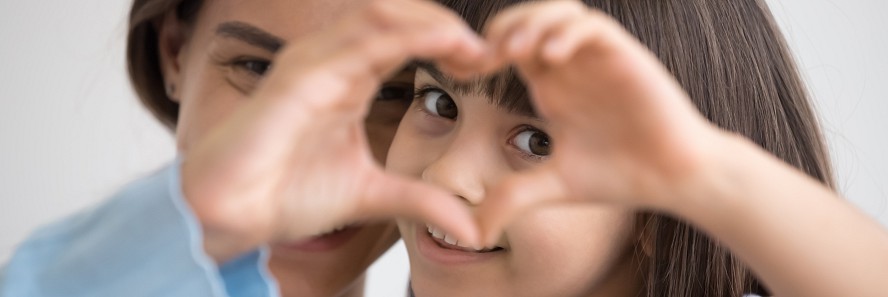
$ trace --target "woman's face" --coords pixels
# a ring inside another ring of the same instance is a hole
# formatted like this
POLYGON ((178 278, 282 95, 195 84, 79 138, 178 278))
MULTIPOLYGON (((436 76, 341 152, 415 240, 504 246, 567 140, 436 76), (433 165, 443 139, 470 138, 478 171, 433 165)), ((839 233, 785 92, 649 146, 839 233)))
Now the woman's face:
MULTIPOLYGON (((399 221, 398 225, 410 256, 412 285, 416 296, 633 296, 640 284, 634 272, 637 268, 632 252, 635 239, 635 215, 627 210, 601 206, 565 206, 534 211, 520 218, 506 230, 496 247, 489 247, 480 251, 460 246, 457 239, 421 222, 399 221)), ((453 193, 472 205, 482 203, 487 191, 508 174, 533 168, 545 162, 551 149, 545 123, 528 110, 510 111, 493 102, 476 86, 459 86, 433 69, 421 67, 416 73, 416 97, 403 119, 388 155, 387 170, 423 179, 453 193)))
MULTIPOLYGON (((244 105, 281 47, 325 26, 361 0, 255 0, 251 1, 211 0, 205 2, 192 26, 169 26, 169 17, 163 27, 167 29, 161 36, 162 55, 166 55, 163 72, 168 83, 176 84, 175 96, 182 106, 176 133, 179 150, 186 151, 212 128, 224 121, 244 105)), ((300 242, 279 245, 274 247, 270 267, 279 280, 283 295, 314 296, 334 296, 347 295, 362 290, 363 271, 399 238, 393 222, 350 227, 332 234, 300 242)), ((412 99, 413 75, 405 72, 400 74, 385 85, 373 105, 366 123, 368 138, 374 155, 382 163, 401 117, 412 99)))

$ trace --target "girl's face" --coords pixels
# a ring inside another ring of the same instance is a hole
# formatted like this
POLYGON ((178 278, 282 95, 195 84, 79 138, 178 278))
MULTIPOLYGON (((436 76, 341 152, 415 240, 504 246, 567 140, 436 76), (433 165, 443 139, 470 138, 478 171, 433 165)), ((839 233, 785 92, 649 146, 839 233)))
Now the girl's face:
MULTIPOLYGON (((226 120, 246 102, 281 47, 329 24, 334 18, 361 1, 355 0, 256 0, 252 1, 213 0, 205 2, 192 27, 170 26, 168 18, 163 28, 173 28, 162 33, 163 72, 168 84, 175 83, 175 93, 181 106, 180 117, 176 133, 179 150, 186 151, 218 124, 226 120)), ((397 229, 392 222, 352 227, 334 234, 296 243, 282 244, 274 247, 270 267, 279 280, 283 295, 310 296, 333 296, 350 295, 361 290, 364 270, 398 239, 397 229)), ((413 73, 403 73, 386 84, 374 104, 366 123, 368 138, 374 154, 379 161, 383 162, 397 126, 412 97, 413 73)))
MULTIPOLYGON (((565 206, 534 211, 520 218, 505 231, 496 247, 489 247, 480 251, 460 246, 457 239, 421 222, 399 221, 398 225, 410 256, 412 285, 418 297, 440 296, 635 296, 636 289, 641 287, 635 272, 638 267, 632 252, 635 240, 635 216, 631 211, 612 207, 565 206)), ((533 168, 545 162, 553 146, 546 134, 546 123, 533 115, 531 110, 510 111, 491 100, 476 86, 457 85, 447 77, 428 67, 420 66, 416 73, 416 96, 400 125, 389 153, 387 170, 420 178, 450 191, 472 205, 482 203, 487 191, 508 174, 533 168)))

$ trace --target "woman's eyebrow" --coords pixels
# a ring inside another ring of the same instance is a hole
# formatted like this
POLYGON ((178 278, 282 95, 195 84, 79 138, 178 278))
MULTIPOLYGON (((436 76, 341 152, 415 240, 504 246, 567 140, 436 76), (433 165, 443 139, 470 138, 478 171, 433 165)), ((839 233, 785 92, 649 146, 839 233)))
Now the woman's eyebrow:
POLYGON ((262 48, 272 53, 276 53, 286 43, 283 39, 256 27, 246 23, 237 21, 231 21, 220 24, 217 28, 216 33, 217 36, 237 39, 249 44, 262 48))
POLYGON ((502 73, 492 78, 478 79, 466 82, 461 82, 446 74, 439 70, 434 64, 423 61, 414 61, 411 66, 424 71, 445 88, 463 96, 473 95, 471 94, 483 95, 489 98, 490 103, 510 113, 528 117, 545 122, 538 114, 532 104, 524 86, 510 73, 502 73))

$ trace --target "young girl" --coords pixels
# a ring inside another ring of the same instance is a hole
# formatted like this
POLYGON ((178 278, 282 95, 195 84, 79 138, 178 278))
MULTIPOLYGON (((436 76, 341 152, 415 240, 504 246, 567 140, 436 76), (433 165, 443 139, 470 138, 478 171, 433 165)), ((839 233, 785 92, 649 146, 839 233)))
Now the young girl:
POLYGON ((443 187, 475 207, 486 226, 506 226, 487 247, 474 247, 430 224, 403 220, 398 223, 410 256, 412 285, 415 296, 741 296, 745 294, 788 296, 881 296, 886 290, 882 279, 888 277, 888 238, 879 226, 834 196, 827 155, 800 78, 765 5, 760 1, 585 1, 595 11, 569 0, 529 4, 501 13, 485 24, 499 10, 518 1, 441 1, 461 13, 476 30, 485 27, 488 40, 502 58, 492 66, 512 61, 530 88, 529 96, 512 70, 463 84, 422 63, 416 75, 416 100, 403 119, 390 151, 387 166, 391 171, 418 177, 443 187), (535 205, 581 201, 611 203, 540 209, 535 205), (661 60, 657 61, 602 11, 619 21, 661 60))

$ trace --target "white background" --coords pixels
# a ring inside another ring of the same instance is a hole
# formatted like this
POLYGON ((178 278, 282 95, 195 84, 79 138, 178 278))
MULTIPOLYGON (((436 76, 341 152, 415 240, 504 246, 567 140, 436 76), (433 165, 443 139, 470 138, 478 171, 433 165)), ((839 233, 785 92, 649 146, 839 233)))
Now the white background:
MULTIPOLYGON (((174 157, 174 145, 171 137, 138 103, 129 87, 123 61, 127 13, 130 1, 89 0, 69 1, 30 0, 24 1, 0 0, 0 154, 0 263, 5 262, 17 244, 35 228, 98 202, 126 183, 153 170, 174 157)), ((832 151, 842 193, 867 213, 888 225, 886 206, 888 184, 888 118, 888 20, 888 0, 791 0, 769 2, 800 62, 800 66, 812 92, 832 151)), ((399 296, 403 294, 407 277, 407 261, 403 246, 399 244, 371 269, 368 296, 399 296)))

